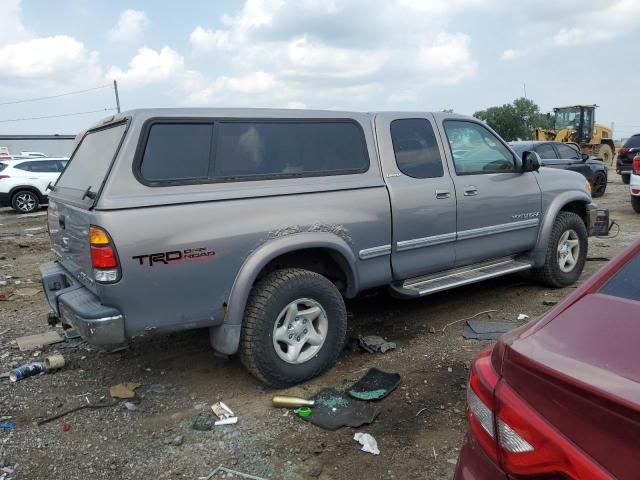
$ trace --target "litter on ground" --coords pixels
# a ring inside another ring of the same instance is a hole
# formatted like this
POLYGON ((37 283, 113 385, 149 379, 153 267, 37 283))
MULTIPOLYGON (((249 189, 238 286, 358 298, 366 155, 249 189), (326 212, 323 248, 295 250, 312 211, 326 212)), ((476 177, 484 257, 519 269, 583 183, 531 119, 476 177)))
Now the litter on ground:
POLYGON ((379 455, 380 453, 376 439, 371 435, 367 433, 357 432, 353 438, 362 445, 361 451, 365 452, 370 453, 374 455, 379 455))

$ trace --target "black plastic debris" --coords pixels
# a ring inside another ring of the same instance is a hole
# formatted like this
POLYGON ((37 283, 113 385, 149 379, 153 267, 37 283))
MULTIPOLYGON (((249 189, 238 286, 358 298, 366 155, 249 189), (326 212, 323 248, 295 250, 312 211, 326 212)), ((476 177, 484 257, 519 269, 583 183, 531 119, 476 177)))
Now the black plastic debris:
POLYGON ((388 396, 392 391, 396 389, 400 382, 401 378, 398 373, 388 373, 375 368, 371 368, 366 375, 348 389, 349 395, 354 398, 367 401, 380 400, 388 396))
POLYGON ((465 324, 463 331, 463 337, 467 339, 484 340, 494 340, 499 338, 503 334, 511 330, 517 326, 513 324, 501 322, 494 322, 475 320, 468 320, 465 324))
POLYGON ((366 351, 370 353, 374 353, 379 352, 384 353, 388 351, 396 348, 396 344, 392 342, 386 342, 382 337, 375 335, 371 335, 367 336, 361 336, 358 338, 359 346, 366 351))

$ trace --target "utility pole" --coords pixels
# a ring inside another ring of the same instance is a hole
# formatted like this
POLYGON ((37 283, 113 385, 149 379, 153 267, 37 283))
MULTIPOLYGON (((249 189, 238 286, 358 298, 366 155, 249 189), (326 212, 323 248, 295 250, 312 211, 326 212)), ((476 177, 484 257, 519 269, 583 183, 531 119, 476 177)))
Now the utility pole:
POLYGON ((115 97, 116 103, 117 113, 120 113, 121 112, 120 105, 118 89, 117 81, 114 79, 113 81, 115 97))
POLYGON ((524 98, 527 99, 526 83, 527 82, 523 82, 524 94, 524 98))

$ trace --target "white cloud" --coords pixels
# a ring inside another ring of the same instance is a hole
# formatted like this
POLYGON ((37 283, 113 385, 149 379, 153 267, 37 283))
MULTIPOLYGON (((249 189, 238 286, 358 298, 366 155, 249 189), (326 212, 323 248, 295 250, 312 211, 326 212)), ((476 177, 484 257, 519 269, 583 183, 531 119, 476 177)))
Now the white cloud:
POLYGON ((522 50, 518 49, 507 49, 502 52, 501 58, 505 61, 511 61, 516 60, 522 57, 524 53, 522 50))
POLYGON ((278 82, 274 76, 262 71, 255 71, 242 76, 235 77, 223 76, 218 77, 208 85, 200 89, 189 94, 186 101, 189 104, 204 105, 219 102, 227 102, 233 98, 237 98, 238 94, 242 96, 261 94, 275 90, 278 82))
POLYGON ((473 9, 485 9, 496 6, 499 2, 499 0, 418 0, 396 0, 399 7, 407 8, 421 12, 427 12, 432 15, 448 15, 455 12, 473 9))
POLYGON ((144 31, 151 23, 144 11, 129 9, 127 9, 120 14, 117 24, 107 33, 110 40, 115 41, 133 42, 139 39, 142 35, 144 31))
POLYGON ((382 68, 388 57, 388 53, 382 50, 371 50, 333 47, 319 42, 312 41, 305 36, 290 40, 286 49, 286 58, 292 73, 335 77, 342 78, 359 77, 369 75, 378 71, 382 68))
POLYGON ((115 79, 122 83, 123 87, 130 87, 134 88, 157 82, 166 81, 185 74, 186 70, 183 57, 174 50, 166 46, 159 51, 146 47, 140 48, 137 53, 130 61, 127 70, 123 70, 117 67, 111 67, 106 75, 108 79, 115 79))
POLYGON ((468 35, 461 33, 451 34, 444 32, 440 32, 431 43, 425 42, 424 46, 420 48, 419 55, 420 67, 430 74, 429 80, 435 83, 450 85, 458 83, 465 78, 472 76, 476 73, 478 66, 477 62, 473 58, 470 46, 471 39, 468 35))
POLYGON ((97 54, 93 53, 89 54, 82 43, 71 37, 62 35, 57 36, 36 38, 31 40, 10 44, 0 48, 0 72, 6 74, 17 77, 28 78, 58 76, 62 74, 77 73, 83 69, 96 64, 97 54))
POLYGON ((191 46, 197 51, 205 52, 209 51, 230 49, 231 45, 230 36, 230 31, 220 30, 213 31, 211 30, 205 29, 201 26, 197 26, 191 33, 189 39, 191 46))
POLYGON ((0 0, 0 12, 2 12, 2 25, 0 29, 0 45, 1 45, 7 42, 14 42, 22 40, 29 36, 28 32, 22 23, 21 14, 21 0, 0 0))

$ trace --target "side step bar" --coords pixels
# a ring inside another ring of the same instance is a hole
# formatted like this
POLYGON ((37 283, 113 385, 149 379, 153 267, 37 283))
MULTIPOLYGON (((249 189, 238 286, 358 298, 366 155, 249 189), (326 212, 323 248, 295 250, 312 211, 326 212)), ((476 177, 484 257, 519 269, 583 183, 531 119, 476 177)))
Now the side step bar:
POLYGON ((532 268, 532 263, 525 260, 517 260, 512 257, 508 257, 445 271, 429 275, 406 280, 401 284, 395 284, 391 287, 394 293, 403 297, 418 297, 500 276, 532 268))

